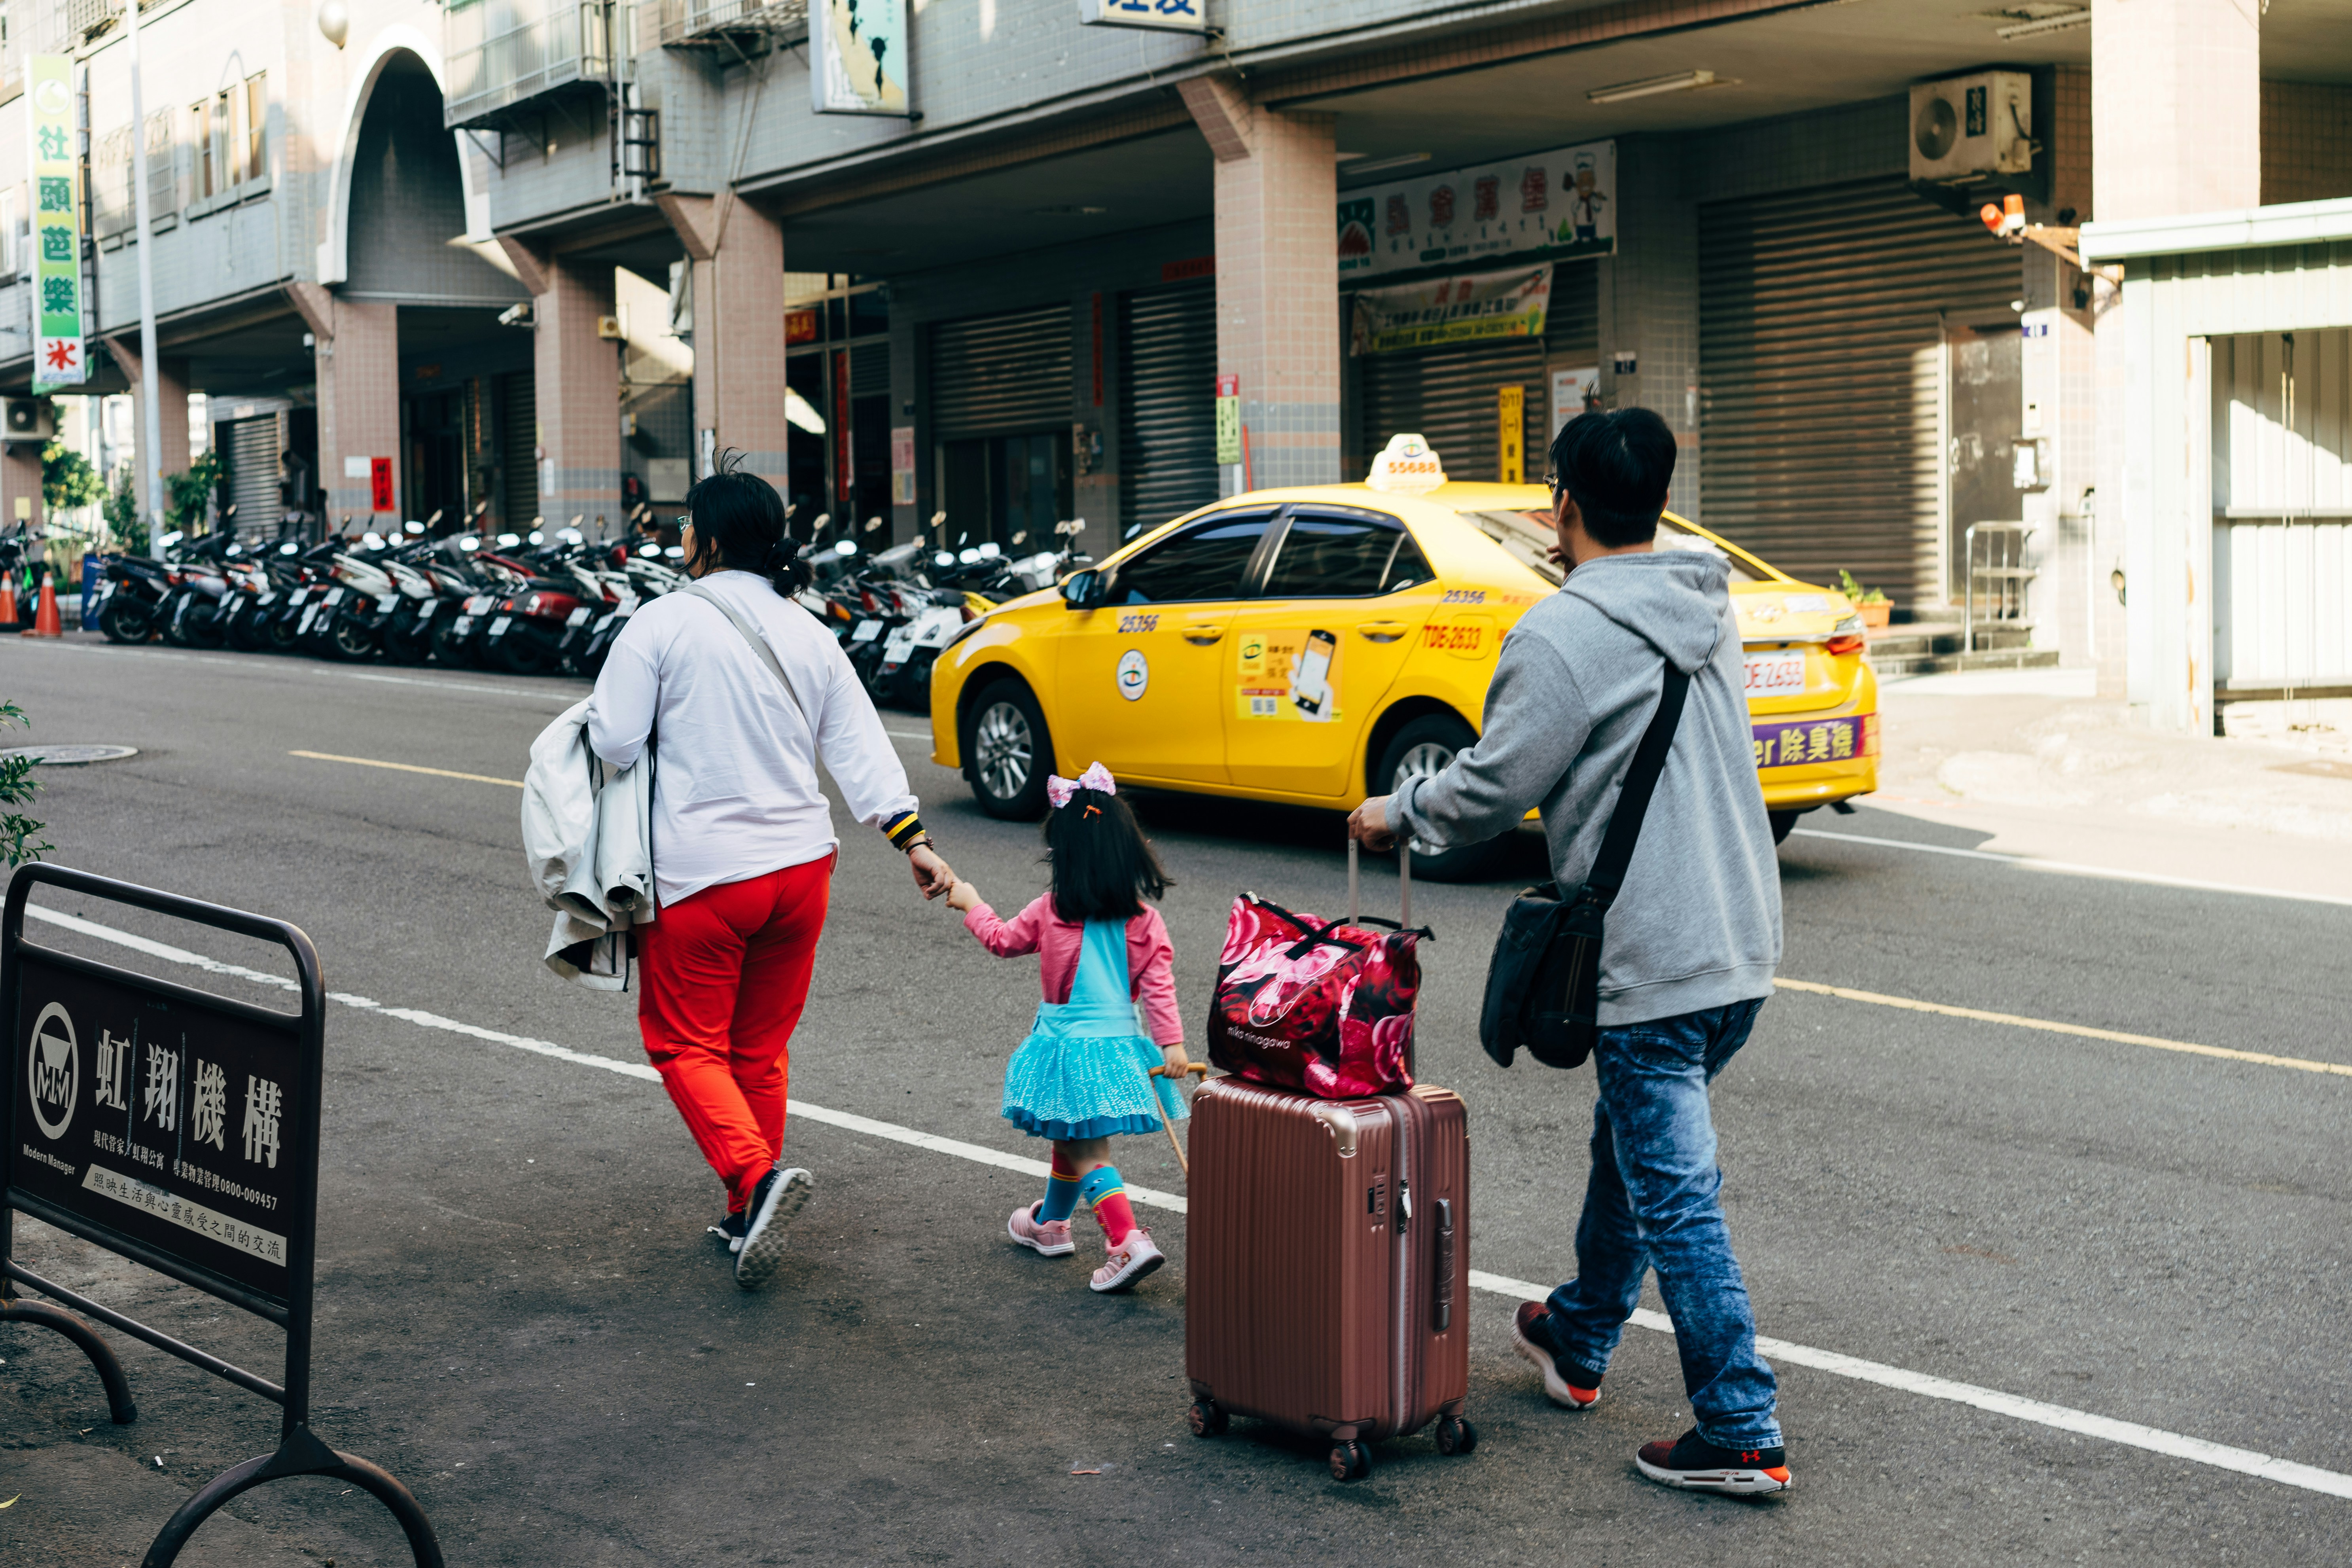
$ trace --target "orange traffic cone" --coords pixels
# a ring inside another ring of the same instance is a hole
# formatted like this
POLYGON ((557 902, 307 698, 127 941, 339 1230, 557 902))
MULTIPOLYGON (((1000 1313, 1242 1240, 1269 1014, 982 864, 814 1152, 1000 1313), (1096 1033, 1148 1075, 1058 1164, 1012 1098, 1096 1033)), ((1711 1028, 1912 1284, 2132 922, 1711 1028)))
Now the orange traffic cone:
POLYGON ((41 637, 61 637, 63 629, 50 574, 44 572, 41 581, 35 620, 28 635, 41 637))

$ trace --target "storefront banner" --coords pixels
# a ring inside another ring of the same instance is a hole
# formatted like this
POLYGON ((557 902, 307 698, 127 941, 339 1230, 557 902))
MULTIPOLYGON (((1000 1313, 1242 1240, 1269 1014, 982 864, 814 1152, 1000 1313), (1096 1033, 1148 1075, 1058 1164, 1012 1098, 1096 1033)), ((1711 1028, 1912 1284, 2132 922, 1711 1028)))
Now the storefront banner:
POLYGON ((30 232, 37 323, 33 380, 35 393, 84 383, 87 372, 82 313, 79 166, 70 58, 41 54, 28 60, 26 93, 32 205, 30 232))
POLYGON ((1460 276, 1395 287, 1354 291, 1350 353, 1381 354, 1450 343, 1504 338, 1540 337, 1545 330, 1552 268, 1547 263, 1532 269, 1460 276))
POLYGON ((867 114, 908 117, 907 0, 814 0, 809 7, 813 110, 818 113, 867 114))
POLYGON ((1441 172, 1405 182, 1343 195, 1338 205, 1338 266, 1341 275, 1391 273, 1521 256, 1569 260, 1614 252, 1614 142, 1601 142, 1529 155, 1490 165, 1441 172))
POLYGON ((1078 0, 1081 24, 1148 29, 1204 33, 1207 28, 1204 0, 1078 0))

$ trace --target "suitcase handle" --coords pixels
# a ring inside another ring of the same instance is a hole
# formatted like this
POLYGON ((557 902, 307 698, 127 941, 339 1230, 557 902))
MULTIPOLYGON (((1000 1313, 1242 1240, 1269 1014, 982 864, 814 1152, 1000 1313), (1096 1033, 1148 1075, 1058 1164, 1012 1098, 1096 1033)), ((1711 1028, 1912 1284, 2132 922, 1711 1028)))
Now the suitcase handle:
MULTIPOLYGON (((1398 927, 1402 929, 1411 927, 1411 849, 1409 837, 1400 837, 1398 844, 1401 908, 1398 927)), ((1348 920, 1350 924, 1360 923, 1360 906, 1359 843, 1351 834, 1348 839, 1349 870, 1348 920)))
POLYGON ((1435 1238, 1434 1298, 1433 1314, 1434 1331, 1442 1332, 1449 1329, 1454 1297, 1455 1234, 1452 1203, 1448 1200, 1435 1200, 1435 1238))

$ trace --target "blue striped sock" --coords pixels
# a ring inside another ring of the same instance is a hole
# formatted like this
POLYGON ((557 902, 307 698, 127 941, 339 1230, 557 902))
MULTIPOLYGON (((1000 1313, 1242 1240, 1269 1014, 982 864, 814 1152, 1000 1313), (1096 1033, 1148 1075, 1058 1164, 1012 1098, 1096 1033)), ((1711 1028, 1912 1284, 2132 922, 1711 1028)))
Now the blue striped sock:
POLYGON ((1079 1199, 1080 1183, 1056 1174, 1049 1177, 1043 1204, 1035 1216, 1037 1223, 1044 1224, 1067 1221, 1073 1214, 1079 1199))

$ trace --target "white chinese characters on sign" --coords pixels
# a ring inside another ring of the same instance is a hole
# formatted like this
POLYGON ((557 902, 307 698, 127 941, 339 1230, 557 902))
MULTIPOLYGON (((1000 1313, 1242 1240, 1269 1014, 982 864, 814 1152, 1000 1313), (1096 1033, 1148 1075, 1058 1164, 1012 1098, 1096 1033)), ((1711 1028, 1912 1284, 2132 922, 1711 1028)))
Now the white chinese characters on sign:
POLYGON ((248 1075, 242 1135, 245 1157, 250 1162, 264 1163, 274 1170, 279 1148, 279 1121, 282 1107, 282 1090, 276 1081, 259 1079, 248 1075))
POLYGON ((180 1056, 173 1051, 151 1043, 148 1047, 142 1105, 144 1117, 163 1131, 177 1131, 179 1124, 180 1056))
POLYGON ((220 1064, 205 1062, 200 1058, 195 1063, 192 1114, 194 1141, 200 1142, 209 1142, 217 1150, 225 1151, 226 1096, 226 1075, 220 1064))
POLYGON ((115 1037, 102 1028, 96 1054, 96 1102, 100 1107, 119 1110, 127 1110, 131 1071, 129 1058, 131 1041, 115 1037))

